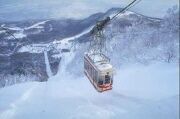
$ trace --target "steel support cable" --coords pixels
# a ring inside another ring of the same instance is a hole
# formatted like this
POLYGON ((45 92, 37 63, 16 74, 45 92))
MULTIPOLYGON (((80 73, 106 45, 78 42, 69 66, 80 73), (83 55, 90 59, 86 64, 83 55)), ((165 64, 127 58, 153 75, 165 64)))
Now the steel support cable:
POLYGON ((130 6, 127 10, 128 10, 136 5, 142 1, 143 0, 138 0, 134 5, 130 6))
POLYGON ((113 19, 117 17, 115 16, 117 16, 121 13, 129 9, 130 7, 131 9, 131 5, 132 5, 138 0, 135 0, 133 1, 121 10, 109 20, 113 20, 113 19))
MULTIPOLYGON (((16 38, 13 34, 14 33, 11 33, 9 29, 4 27, 0 26, 1 29, 6 31, 4 32, 8 34, 11 36, 16 40, 18 41, 17 44, 13 50, 12 53, 9 53, 12 54, 15 52, 16 52, 17 48, 21 45, 24 45, 22 44, 21 44, 19 39, 16 38)), ((28 39, 27 37, 28 41, 30 40, 28 39)))
POLYGON ((0 26, 0 28, 6 31, 6 33, 7 33, 12 36, 15 40, 18 40, 9 30, 8 28, 3 28, 5 27, 0 26))

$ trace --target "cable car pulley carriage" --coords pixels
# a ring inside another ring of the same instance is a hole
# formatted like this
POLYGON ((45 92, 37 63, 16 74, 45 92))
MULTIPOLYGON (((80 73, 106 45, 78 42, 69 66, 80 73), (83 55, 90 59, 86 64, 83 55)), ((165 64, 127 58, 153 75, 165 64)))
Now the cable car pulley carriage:
POLYGON ((87 53, 85 53, 84 58, 84 72, 87 77, 98 92, 102 92, 113 89, 112 88, 113 80, 113 67, 110 63, 110 58, 109 58, 104 54, 105 46, 106 46, 104 34, 103 30, 109 22, 116 18, 119 14, 124 12, 135 5, 141 1, 142 0, 134 0, 124 8, 121 10, 111 18, 109 17, 107 17, 103 20, 97 22, 90 32, 90 33, 93 37, 93 40, 91 40, 90 45, 90 47, 87 53))

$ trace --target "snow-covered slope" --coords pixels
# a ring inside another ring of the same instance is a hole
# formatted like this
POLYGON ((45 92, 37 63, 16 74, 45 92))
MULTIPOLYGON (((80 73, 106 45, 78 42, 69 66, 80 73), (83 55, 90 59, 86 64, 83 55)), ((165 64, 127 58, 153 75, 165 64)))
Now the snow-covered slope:
POLYGON ((126 119, 178 119, 179 113, 179 109, 178 105, 179 95, 178 88, 179 84, 178 73, 178 67, 173 65, 165 64, 155 64, 148 66, 132 66, 124 67, 118 71, 114 78, 113 90, 104 93, 100 93, 96 92, 94 88, 89 81, 85 76, 74 79, 74 75, 67 72, 63 72, 64 75, 57 75, 51 78, 48 82, 42 83, 33 82, 31 83, 21 84, 1 89, 0 92, 1 97, 0 100, 0 119, 35 119, 40 118, 47 119, 51 118, 56 119, 64 118, 62 119, 98 119, 102 118, 107 119, 117 119, 121 118, 126 119))
POLYGON ((50 64, 48 56, 47 51, 44 51, 45 62, 46 66, 46 72, 49 78, 50 77, 53 75, 50 67, 50 64))
POLYGON ((35 29, 40 29, 44 28, 44 27, 40 25, 44 25, 48 20, 45 21, 39 22, 35 24, 34 24, 31 26, 24 28, 26 30, 37 28, 35 29))

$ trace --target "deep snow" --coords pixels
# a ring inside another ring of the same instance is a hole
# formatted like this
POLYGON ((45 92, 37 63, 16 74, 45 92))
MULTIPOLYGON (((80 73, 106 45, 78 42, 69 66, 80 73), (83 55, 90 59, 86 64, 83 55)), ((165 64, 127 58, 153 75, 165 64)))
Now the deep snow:
MULTIPOLYGON (((178 119, 179 113, 178 101, 179 97, 179 88, 178 65, 173 64, 156 63, 148 66, 140 65, 136 65, 124 66, 117 71, 114 80, 113 90, 103 93, 98 93, 90 83, 88 79, 84 76, 75 79, 73 75, 68 73, 67 71, 61 71, 55 76, 51 77, 48 82, 41 83, 35 82, 28 83, 15 85, 10 87, 4 88, 0 90, 0 119, 51 119, 102 119, 100 118, 108 119, 120 119, 118 118, 128 119, 178 119)), ((63 57, 69 57, 67 54, 63 57)))

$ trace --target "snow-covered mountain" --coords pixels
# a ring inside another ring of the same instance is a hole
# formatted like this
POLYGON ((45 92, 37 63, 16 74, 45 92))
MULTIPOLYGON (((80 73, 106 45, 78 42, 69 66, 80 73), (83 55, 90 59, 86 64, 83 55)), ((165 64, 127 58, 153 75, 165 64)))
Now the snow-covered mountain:
POLYGON ((31 21, 8 23, 3 23, 0 25, 6 28, 15 35, 19 39, 14 39, 4 32, 4 30, 0 30, 0 87, 11 85, 11 86, 0 89, 0 119, 28 119, 40 118, 47 119, 51 118, 56 119, 62 118, 69 119, 117 119, 121 118, 126 119, 178 119, 179 115, 179 69, 178 65, 179 61, 179 18, 178 13, 171 12, 163 19, 151 18, 134 12, 128 11, 120 15, 106 27, 104 32, 107 39, 106 55, 111 58, 111 62, 116 70, 114 77, 113 90, 103 93, 96 92, 91 84, 83 74, 83 54, 87 51, 91 38, 89 32, 97 20, 102 19, 107 16, 112 16, 118 9, 113 8, 105 13, 99 13, 91 16, 83 20, 53 20, 31 21), (15 84, 28 81, 47 81, 43 83, 35 82, 31 82, 20 84, 15 84))
MULTIPOLYGON (((50 60, 54 75, 57 71, 58 65, 60 61, 60 58, 55 58, 50 56, 53 54, 55 54, 54 55, 59 53, 60 52, 55 49, 53 49, 55 45, 51 45, 55 40, 55 42, 68 37, 73 36, 83 31, 91 26, 95 23, 95 21, 101 17, 101 13, 100 13, 93 15, 83 20, 73 20, 69 19, 65 20, 46 20, 38 21, 40 20, 34 21, 27 21, 4 23, 0 23, 1 26, 9 30, 9 32, 13 34, 16 38, 15 40, 10 34, 7 34, 4 29, 0 29, 0 66, 1 82, 3 79, 3 83, 1 85, 5 85, 5 79, 7 79, 6 75, 12 74, 13 75, 19 75, 23 74, 38 75, 40 81, 47 80, 47 73, 46 75, 43 53, 44 49, 48 50, 48 54, 51 58, 50 60)), ((61 48, 63 52, 67 52, 68 50, 66 47, 65 49, 61 48)), ((12 85, 13 83, 15 81, 12 81, 12 85)))
MULTIPOLYGON (((88 33, 97 20, 103 19, 105 17, 114 15, 119 9, 118 8, 114 8, 109 10, 105 13, 98 13, 91 16, 85 19, 81 20, 73 20, 69 19, 65 20, 53 20, 31 21, 27 21, 6 23, 1 23, 1 26, 9 30, 16 38, 16 40, 2 29, 0 31, 0 38, 1 36, 0 45, 0 72, 3 82, 0 86, 5 85, 5 80, 9 74, 14 75, 33 75, 38 76, 40 81, 47 80, 48 77, 45 69, 44 56, 44 51, 48 51, 48 55, 50 58, 50 65, 52 69, 53 74, 56 74, 58 70, 58 65, 61 59, 60 54, 62 52, 69 52, 71 47, 76 47, 80 52, 76 52, 75 58, 71 63, 82 61, 82 58, 76 58, 77 57, 83 57, 83 52, 85 52, 88 46, 88 42, 90 39, 90 35, 88 33), (73 45, 68 43, 73 41, 74 39, 73 45)), ((131 11, 128 11, 118 16, 115 20, 111 22, 105 30, 105 34, 110 45, 108 45, 108 52, 112 58, 112 63, 118 66, 124 62, 128 62, 132 60, 136 59, 137 62, 147 62, 151 60, 162 60, 166 61, 168 58, 174 60, 178 59, 177 52, 178 46, 177 35, 177 31, 172 31, 172 36, 168 35, 174 41, 169 41, 170 47, 175 47, 169 51, 164 51, 164 45, 166 49, 168 37, 163 35, 168 33, 162 26, 165 25, 164 20, 155 18, 151 18, 131 11), (166 38, 167 40, 161 40, 166 38)), ((81 73, 70 65, 69 71, 77 71, 76 74, 81 73)), ((10 84, 14 84, 13 80, 10 84)), ((81 64, 80 68, 83 66, 81 64)))

